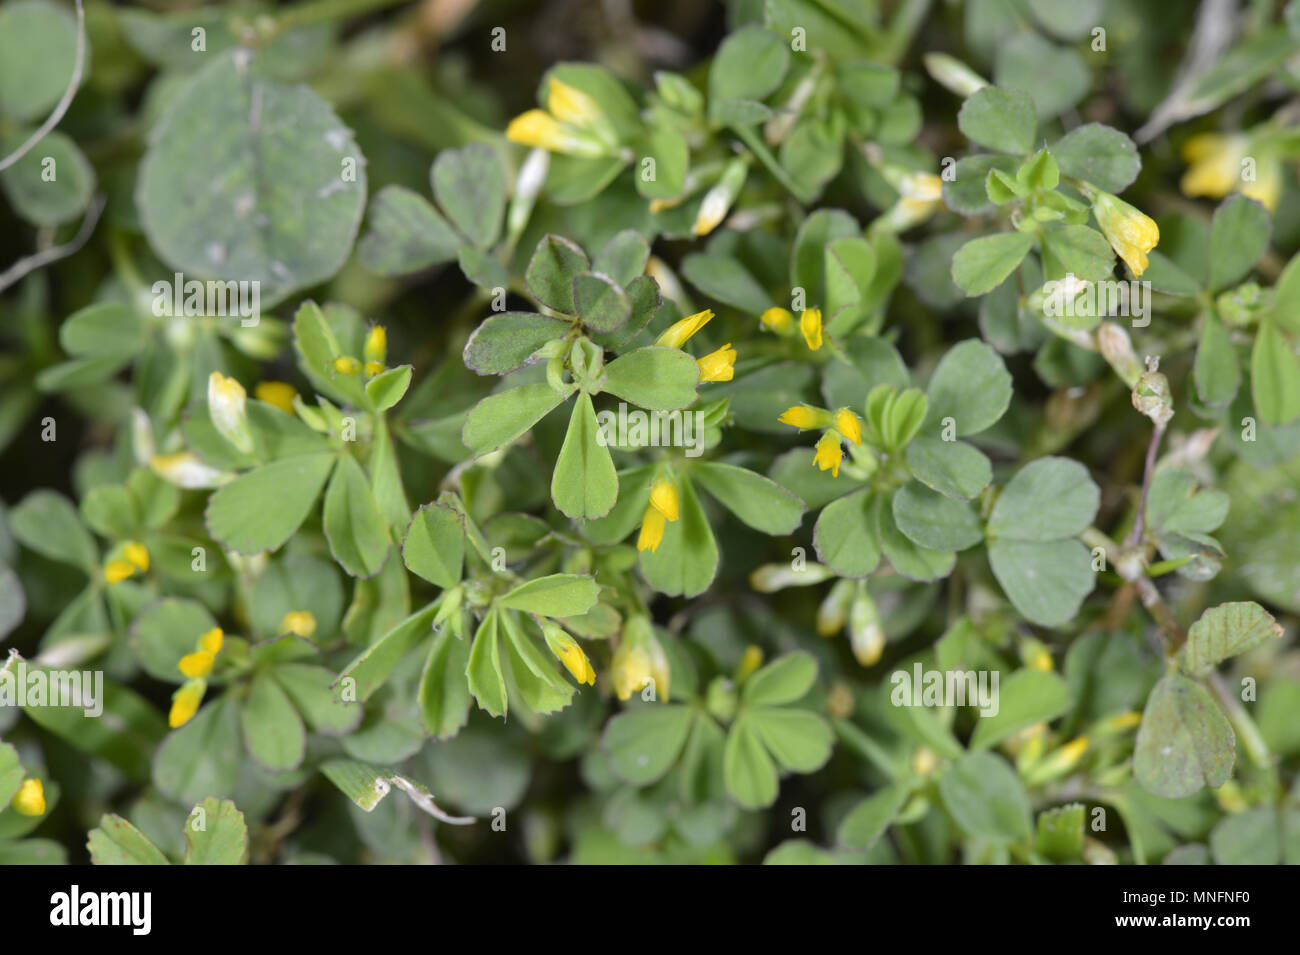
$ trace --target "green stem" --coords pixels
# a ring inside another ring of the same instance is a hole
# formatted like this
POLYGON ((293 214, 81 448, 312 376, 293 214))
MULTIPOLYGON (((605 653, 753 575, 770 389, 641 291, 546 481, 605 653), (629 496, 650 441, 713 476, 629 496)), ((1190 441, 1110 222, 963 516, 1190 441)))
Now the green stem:
POLYGON ((1260 768, 1269 768, 1272 762, 1268 746, 1257 726, 1241 704, 1239 698, 1233 694, 1219 673, 1215 672, 1210 675, 1209 684, 1254 765, 1260 768))

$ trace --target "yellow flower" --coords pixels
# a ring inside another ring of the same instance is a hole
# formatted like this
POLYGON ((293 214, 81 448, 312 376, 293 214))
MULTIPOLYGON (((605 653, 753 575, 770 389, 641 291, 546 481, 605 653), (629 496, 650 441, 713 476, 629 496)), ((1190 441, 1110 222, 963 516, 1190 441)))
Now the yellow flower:
POLYGON ((921 746, 916 749, 913 754, 911 764, 913 771, 920 776, 929 776, 938 765, 938 757, 929 747, 921 746))
POLYGON ((744 680, 758 670, 762 665, 764 658, 763 650, 755 644, 749 644, 744 651, 734 679, 739 683, 744 680))
POLYGON ((1257 169, 1256 181, 1243 183, 1240 190, 1242 194, 1259 202, 1271 211, 1275 210, 1280 199, 1282 188, 1282 164, 1275 160, 1261 160, 1257 169))
POLYGON ((846 408, 840 408, 834 415, 833 423, 836 430, 855 445, 861 445, 861 419, 853 412, 846 408))
POLYGON ((505 135, 508 140, 527 146, 579 157, 596 158, 606 154, 606 147, 594 139, 586 137, 580 130, 558 121, 548 113, 539 109, 532 109, 513 119, 507 127, 505 135))
POLYGON ((193 653, 183 656, 178 663, 178 668, 183 675, 190 679, 195 679, 205 677, 211 673, 214 663, 214 654, 205 650, 200 650, 193 653))
POLYGON ((831 417, 827 411, 808 405, 798 405, 789 408, 779 416, 778 422, 793 426, 801 430, 807 430, 823 428, 831 423, 831 417))
POLYGON ((154 455, 149 462, 149 466, 157 475, 173 485, 187 489, 204 489, 216 487, 233 479, 233 475, 207 465, 191 452, 186 451, 165 455, 154 455))
POLYGON ((1141 721, 1141 713, 1134 711, 1129 711, 1108 719, 1103 725, 1103 730, 1116 731, 1120 731, 1138 726, 1141 721))
POLYGON ((386 360, 387 338, 385 326, 375 325, 370 330, 365 341, 363 355, 367 363, 372 362, 381 364, 386 360))
POLYGON ((195 679, 183 685, 173 696, 169 716, 169 726, 174 729, 186 724, 196 713, 204 695, 206 685, 203 679, 195 679))
POLYGON ((661 543, 666 525, 664 516, 652 507, 647 507, 644 514, 636 546, 639 551, 649 550, 654 553, 661 543))
POLYGON ((21 815, 32 817, 44 815, 46 809, 46 804, 43 785, 39 779, 29 778, 23 781, 12 801, 13 808, 21 815))
POLYGON ((289 414, 294 414, 293 401, 297 394, 296 389, 288 383, 277 381, 266 381, 258 383, 255 387, 254 395, 258 400, 271 405, 289 414))
POLYGON ((246 391, 239 382, 214 370, 209 376, 208 391, 209 415, 217 431, 237 448, 246 454, 252 452, 253 446, 246 415, 246 391))
POLYGON ((640 692, 649 680, 653 679, 651 657, 644 645, 625 639, 614 654, 611 663, 611 673, 614 683, 616 694, 620 700, 628 700, 634 692, 640 692))
POLYGON ((215 656, 222 649, 224 642, 224 637, 223 630, 219 627, 214 627, 200 637, 197 645, 200 650, 211 654, 215 656))
POLYGON ((144 545, 134 541, 129 541, 124 548, 124 558, 142 573, 147 572, 150 566, 149 554, 144 545))
POLYGON ((822 345, 822 317, 820 309, 807 309, 802 312, 800 320, 800 328, 808 347, 812 350, 818 350, 822 345))
POLYGON ((833 429, 825 432, 817 443, 814 464, 821 470, 832 470, 833 477, 838 477, 838 469, 842 461, 843 453, 840 435, 833 429))
POLYGON ((1054 774, 1066 772, 1076 765, 1089 747, 1089 739, 1085 736, 1081 736, 1061 747, 1054 753, 1049 756, 1039 771, 1054 774))
POLYGON ((313 614, 309 611, 291 611, 283 617, 279 627, 280 634, 291 633, 304 638, 309 637, 316 631, 317 622, 313 614))
POLYGON ((783 335, 789 333, 793 327, 793 316, 791 312, 784 308, 774 306, 763 312, 759 319, 761 326, 783 335))
POLYGON ((595 100, 585 93, 553 77, 548 84, 547 109, 553 117, 563 123, 582 127, 593 126, 604 121, 604 114, 595 100))
POLYGON ((700 371, 700 383, 731 381, 734 377, 734 367, 738 353, 729 343, 700 359, 697 363, 700 371))
POLYGON ((715 186, 707 192, 697 212, 697 216, 692 226, 692 233, 697 236, 708 235, 722 222, 729 210, 733 197, 728 189, 722 186, 715 186))
POLYGON ((675 485, 667 478, 660 476, 653 481, 650 496, 650 505, 661 514, 667 521, 677 521, 679 514, 679 497, 675 485))
POLYGON ((373 377, 384 371, 385 367, 381 362, 373 361, 367 361, 364 366, 365 374, 369 377, 373 377))
POLYGON ((104 567, 104 574, 106 582, 111 585, 116 584, 133 576, 137 571, 137 567, 129 561, 123 560, 112 560, 104 567))
POLYGON ((1093 201, 1093 211, 1104 234, 1114 250, 1128 265, 1135 276, 1140 276, 1148 266, 1148 252, 1155 248, 1159 240, 1158 226, 1153 220, 1131 205, 1108 193, 1099 192, 1093 201))
POLYGON ((689 339, 712 320, 714 314, 711 309, 707 309, 680 320, 672 325, 659 336, 655 343, 656 345, 680 349, 689 339))
POLYGON ((355 375, 359 373, 362 367, 360 362, 356 358, 349 356, 342 356, 334 360, 333 365, 335 371, 340 374, 351 375, 355 375))
POLYGON ((1190 164, 1180 181, 1180 189, 1186 196, 1221 198, 1241 185, 1242 161, 1247 155, 1248 137, 1237 134, 1203 133, 1190 137, 1182 147, 1182 157, 1190 164))
POLYGON ((942 198, 943 180, 938 176, 930 173, 912 172, 903 177, 899 185, 899 193, 905 199, 922 202, 939 202, 942 198))
POLYGON ((558 626, 550 625, 543 627, 544 635, 553 654, 569 671, 580 684, 595 685, 595 672, 588 658, 576 640, 558 626))

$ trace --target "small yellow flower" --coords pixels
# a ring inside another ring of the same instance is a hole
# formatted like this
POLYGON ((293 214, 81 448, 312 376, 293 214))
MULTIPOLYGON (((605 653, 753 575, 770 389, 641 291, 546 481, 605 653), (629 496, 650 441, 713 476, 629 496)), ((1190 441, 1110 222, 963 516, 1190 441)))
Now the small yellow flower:
POLYGON ((594 99, 585 93, 553 77, 548 84, 547 108, 550 114, 560 122, 581 127, 592 126, 604 121, 604 114, 594 99))
POLYGON ((178 663, 178 668, 183 675, 190 679, 195 679, 205 677, 211 673, 214 663, 214 654, 204 650, 200 650, 193 653, 183 656, 178 663))
POLYGON ((711 309, 707 309, 680 320, 672 325, 659 336, 655 345, 680 349, 689 339, 712 320, 714 314, 711 309))
POLYGON ((204 680, 196 679, 185 684, 173 695, 171 707, 169 713, 169 726, 174 729, 183 725, 193 718, 198 709, 203 697, 206 687, 204 680))
POLYGON ((282 618, 279 628, 280 633, 290 633, 304 638, 309 637, 314 633, 317 627, 316 617, 309 611, 291 611, 282 618))
POLYGON ((668 479, 660 475, 655 480, 652 485, 649 501, 651 506, 661 514, 668 521, 674 521, 678 520, 680 502, 676 486, 668 479))
POLYGON ((1107 723, 1107 729, 1121 730, 1136 727, 1141 723, 1141 713, 1134 711, 1129 711, 1111 718, 1107 723))
POLYGON ((254 389, 254 395, 256 399, 273 406, 289 414, 294 414, 293 400, 297 395, 296 389, 288 383, 277 381, 265 381, 257 384, 254 389))
POLYGON ((150 566, 150 560, 148 551, 145 546, 136 541, 132 541, 127 543, 124 549, 124 557, 142 573, 147 572, 150 566))
POLYGON ((569 671, 580 684, 595 685, 595 672, 588 658, 578 643, 568 633, 556 626, 546 626, 543 631, 549 647, 554 655, 569 671))
POLYGON ((209 376, 208 391, 208 403, 211 420, 218 432, 240 450, 247 454, 252 452, 253 445, 246 414, 246 391, 238 381, 214 370, 209 376))
POLYGON ((616 694, 620 700, 628 700, 634 692, 640 692, 652 677, 652 660, 650 654, 644 645, 625 639, 614 654, 611 663, 611 673, 614 683, 616 694))
POLYGON ((1057 774, 1067 772, 1077 764, 1089 747, 1089 739, 1085 736, 1081 736, 1061 747, 1047 758, 1038 771, 1044 774, 1057 774))
POLYGON ((800 320, 800 328, 803 336, 808 346, 811 350, 821 349, 823 340, 822 333, 822 317, 820 309, 807 309, 802 312, 800 320))
POLYGON ((1044 648, 1038 648, 1028 659, 1026 662, 1029 668, 1043 672, 1051 672, 1053 669, 1053 661, 1050 653, 1044 648))
POLYGON ((697 363, 700 371, 700 383, 731 381, 734 377, 734 367, 738 353, 729 343, 700 359, 697 363))
POLYGON ((112 560, 104 567, 104 574, 106 582, 111 585, 116 584, 133 576, 137 571, 137 566, 126 560, 112 560))
POLYGON ((385 370, 385 366, 381 362, 375 361, 367 361, 364 366, 365 374, 369 377, 373 377, 381 373, 385 370))
POLYGON ((381 364, 386 360, 387 341, 386 328, 381 325, 375 325, 369 330, 364 346, 363 356, 367 363, 373 362, 381 364))
POLYGON ((1190 137, 1182 147, 1182 157, 1190 164, 1180 181, 1180 190, 1189 197, 1221 198, 1242 186, 1242 160, 1246 158, 1249 147, 1248 137, 1238 134, 1203 133, 1190 137))
POLYGON ((1102 230, 1115 252, 1125 261, 1135 276, 1140 276, 1148 266, 1148 254, 1159 242, 1159 228, 1152 219, 1128 203, 1108 193, 1099 192, 1093 202, 1093 211, 1102 230))
POLYGON ((224 637, 223 630, 219 627, 214 627, 199 638, 198 645, 199 650, 206 652, 215 656, 222 649, 224 642, 224 637))
POLYGON ((861 420, 858 415, 846 408, 840 408, 834 415, 833 423, 836 430, 855 445, 861 445, 861 420))
POLYGON ((355 358, 350 356, 342 356, 335 359, 333 363, 333 368, 337 373, 347 375, 356 375, 361 371, 362 367, 361 363, 355 358))
POLYGON ((843 452, 840 435, 833 429, 825 432, 817 442, 814 463, 820 470, 832 470, 833 477, 838 477, 838 470, 843 458, 843 452))
POLYGON ((649 550, 654 553, 660 544, 665 530, 666 524, 664 516, 653 507, 647 507, 644 513, 636 546, 638 551, 649 550))
POLYGON ((756 645, 750 643, 744 651, 739 665, 737 669, 735 680, 739 683, 747 678, 759 669, 763 665, 764 657, 762 649, 756 645))
POLYGON ((929 776, 938 765, 938 757, 929 747, 921 746, 916 749, 913 754, 911 764, 914 773, 920 776, 929 776))
POLYGON ((157 475, 173 485, 187 489, 206 489, 216 487, 232 479, 234 475, 209 466, 191 452, 186 451, 163 455, 154 455, 149 462, 149 466, 157 475))
POLYGON ((943 180, 938 176, 930 173, 912 172, 904 176, 899 185, 899 193, 905 199, 922 202, 939 202, 942 198, 943 180))
POLYGON ((44 815, 46 809, 46 804, 43 785, 39 779, 29 778, 24 780, 12 801, 13 808, 21 815, 32 817, 44 815))
POLYGON ((606 148, 596 140, 587 138, 579 130, 559 122, 548 113, 540 109, 532 109, 513 119, 507 127, 505 135, 507 139, 518 144, 579 157, 595 158, 606 154, 606 148))
POLYGON ((791 312, 784 308, 774 306, 763 312, 759 319, 761 326, 781 335, 790 333, 793 328, 793 316, 791 312))
POLYGON ((831 423, 831 416, 824 410, 808 405, 791 406, 777 418, 779 422, 804 430, 819 429, 825 427, 831 423))
POLYGON ((709 234, 722 222, 730 208, 733 197, 728 189, 723 186, 714 186, 706 194, 697 212, 696 218, 692 226, 692 233, 696 236, 704 236, 709 234))

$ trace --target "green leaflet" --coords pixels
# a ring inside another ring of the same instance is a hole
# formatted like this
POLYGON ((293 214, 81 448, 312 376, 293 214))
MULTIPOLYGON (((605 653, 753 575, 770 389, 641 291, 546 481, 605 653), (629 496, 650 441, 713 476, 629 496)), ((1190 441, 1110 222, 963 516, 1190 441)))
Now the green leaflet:
POLYGON ((618 479, 609 451, 599 439, 596 417, 590 396, 581 392, 575 401, 567 433, 555 464, 551 482, 551 496, 557 508, 571 518, 595 519, 606 516, 614 505, 618 492, 618 479))

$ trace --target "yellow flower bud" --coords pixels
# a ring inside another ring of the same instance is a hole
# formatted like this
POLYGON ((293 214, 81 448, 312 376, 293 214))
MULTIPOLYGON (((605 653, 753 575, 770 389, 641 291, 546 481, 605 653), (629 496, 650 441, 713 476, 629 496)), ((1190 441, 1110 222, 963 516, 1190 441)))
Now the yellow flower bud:
POLYGON ((793 328, 793 315, 789 310, 779 307, 772 307, 763 312, 759 320, 761 326, 782 335, 790 333, 793 328))
POLYGON ((217 431, 239 450, 247 454, 252 452, 253 444, 246 414, 246 393, 240 382, 214 370, 209 376, 208 391, 209 415, 217 431))
POLYGON ((375 362, 381 365, 386 360, 387 342, 386 328, 381 325, 375 325, 369 330, 364 346, 363 356, 367 362, 375 362))
POLYGON ((142 573, 147 572, 150 566, 150 560, 148 551, 145 546, 135 541, 127 542, 124 551, 124 558, 142 573))
POLYGON ((127 560, 112 560, 104 567, 104 576, 107 583, 111 585, 116 584, 133 576, 137 571, 136 566, 127 560))
POLYGON ((840 435, 833 429, 827 431, 817 442, 814 460, 813 464, 821 470, 832 470, 833 477, 837 477, 839 467, 842 463, 843 453, 840 435))
POLYGON ((831 415, 827 411, 807 405, 800 405, 790 407, 778 417, 778 422, 795 427, 802 431, 827 427, 831 422, 831 415))
POLYGON ((620 700, 628 700, 634 692, 640 692, 653 677, 651 673, 652 664, 650 655, 645 647, 625 639, 614 654, 611 663, 611 673, 614 683, 616 694, 620 700))
POLYGON ((1214 133, 1202 133, 1189 138, 1182 148, 1182 157, 1190 164, 1180 181, 1180 190, 1189 197, 1202 197, 1221 198, 1241 185, 1241 161, 1247 154, 1248 141, 1245 136, 1214 133))
POLYGON ((759 669, 763 665, 764 657, 762 649, 756 645, 750 644, 745 649, 735 675, 735 682, 739 684, 759 669))
POLYGON ((183 656, 178 663, 178 668, 183 675, 190 679, 195 679, 205 677, 211 673, 214 663, 214 655, 204 650, 200 650, 193 653, 183 656))
POLYGON ((1103 232, 1114 250, 1128 265, 1135 276, 1140 276, 1148 266, 1148 254, 1159 242, 1159 228, 1153 220, 1128 203, 1108 193, 1099 192, 1093 201, 1092 209, 1103 232))
POLYGON ((710 308, 679 320, 658 336, 655 345, 680 349, 685 343, 714 317, 714 313, 710 308))
POLYGON ((734 367, 738 353, 729 343, 697 361, 700 372, 700 383, 731 381, 734 377, 734 367))
POLYGON ((934 751, 924 745, 916 749, 913 754, 911 764, 913 772, 920 776, 929 776, 938 765, 938 759, 934 751))
POLYGON ((590 158, 600 157, 606 153, 606 148, 599 142, 581 135, 578 131, 557 121, 553 116, 540 109, 532 109, 511 120, 505 134, 508 140, 522 145, 575 156, 590 158))
POLYGON ((649 550, 655 553, 662 540, 666 525, 664 515, 652 506, 647 506, 643 518, 636 546, 639 551, 649 550))
POLYGON ((578 643, 566 632, 557 626, 552 625, 543 627, 544 636, 552 653, 569 671, 580 684, 595 685, 595 672, 588 658, 578 643))
POLYGON ((21 815, 32 817, 44 815, 46 809, 46 804, 43 785, 39 779, 29 778, 24 780, 12 801, 13 808, 21 815))
POLYGON ((314 633, 317 627, 317 622, 313 614, 309 611, 291 611, 282 618, 279 628, 280 633, 291 633, 304 638, 309 637, 314 633))
POLYGON ((207 685, 203 679, 193 679, 182 686, 172 697, 172 704, 169 714, 169 726, 174 729, 186 724, 196 713, 202 700, 207 685))
POLYGON ((943 180, 938 176, 930 173, 910 172, 903 177, 899 185, 899 191, 901 196, 906 199, 923 202, 939 202, 942 198, 943 180))
POLYGON ((219 627, 214 627, 200 637, 197 645, 199 650, 206 652, 215 656, 222 649, 224 642, 224 637, 223 630, 219 627))
POLYGON ((861 428, 861 420, 858 415, 846 408, 842 408, 836 411, 833 421, 834 428, 855 445, 860 445, 862 433, 861 428))
POLYGON ((257 384, 254 390, 254 395, 256 399, 273 406, 288 414, 294 414, 293 400, 297 394, 296 389, 288 383, 277 381, 265 381, 257 384))
POLYGON ((587 94, 576 88, 552 77, 548 84, 547 110, 556 119, 562 123, 578 126, 592 126, 604 122, 604 114, 596 101, 587 94))
POLYGON ((385 370, 385 366, 381 362, 375 361, 366 361, 364 368, 365 374, 369 377, 373 377, 381 373, 385 370))
POLYGON ((822 317, 820 309, 807 309, 802 312, 800 320, 800 328, 803 336, 808 346, 811 350, 821 349, 823 340, 822 331, 822 317))
POLYGON ((173 454, 152 456, 149 463, 150 468, 161 478, 171 484, 184 489, 206 489, 216 487, 232 479, 233 475, 207 465, 191 452, 179 452, 173 454))
POLYGON ((333 368, 337 373, 351 376, 356 375, 360 372, 362 368, 361 364, 356 358, 349 356, 342 356, 335 359, 333 363, 333 368))
POLYGON ((659 476, 653 481, 649 500, 651 506, 661 514, 667 521, 677 521, 679 514, 680 502, 677 490, 673 482, 663 476, 659 476))

